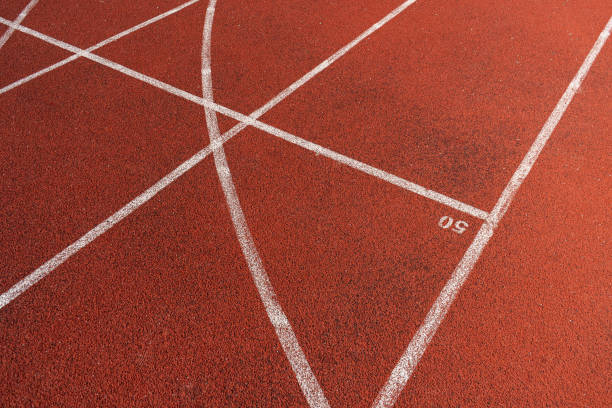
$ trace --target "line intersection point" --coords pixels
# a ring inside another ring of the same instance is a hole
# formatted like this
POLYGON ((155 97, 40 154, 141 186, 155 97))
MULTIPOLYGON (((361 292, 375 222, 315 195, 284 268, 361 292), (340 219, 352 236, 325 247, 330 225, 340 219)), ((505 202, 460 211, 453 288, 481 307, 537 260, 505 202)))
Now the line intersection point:
MULTIPOLYGON (((13 22, 16 25, 20 25, 25 18, 38 2, 40 0, 31 0, 13 22)), ((15 31, 15 27, 8 27, 4 34, 0 37, 0 49, 2 48, 15 31)))
POLYGON ((374 403, 374 407, 392 407, 414 371, 430 342, 512 201, 564 114, 609 36, 612 29, 612 17, 608 22, 574 78, 559 101, 490 213, 461 202, 296 136, 258 120, 263 115, 416 1, 406 1, 355 39, 299 79, 264 105, 248 116, 213 102, 210 62, 210 44, 213 18, 216 0, 210 0, 203 35, 202 64, 203 97, 197 96, 97 55, 93 51, 139 29, 162 19, 199 1, 192 0, 149 20, 113 36, 86 49, 76 47, 21 25, 23 20, 39 0, 32 0, 13 22, 0 17, 0 22, 9 28, 0 39, 0 49, 15 30, 22 32, 73 53, 70 57, 0 89, 0 94, 6 92, 79 58, 83 57, 176 96, 204 107, 210 140, 208 145, 152 186, 31 273, 0 296, 0 310, 54 270, 73 255, 125 218, 212 153, 221 185, 223 189, 238 239, 267 313, 307 400, 311 407, 325 407, 329 406, 321 388, 310 367, 287 318, 278 301, 253 241, 242 210, 223 148, 223 144, 250 125, 276 137, 437 202, 485 221, 480 229, 398 362, 374 403), (222 136, 218 130, 217 112, 232 118, 240 122, 222 136))
MULTIPOLYGON (((268 316, 309 405, 314 408, 328 408, 329 404, 319 383, 311 368, 289 321, 278 300, 272 284, 266 271, 251 234, 234 184, 223 146, 219 146, 213 152, 216 169, 221 186, 224 193, 236 234, 252 277, 268 316)), ((216 4, 216 0, 210 0, 207 10, 203 33, 202 58, 202 86, 204 98, 213 101, 213 91, 211 69, 211 45, 212 29, 216 4)), ((215 112, 205 107, 205 113, 207 126, 211 143, 221 139, 221 136, 215 112)))
MULTIPOLYGON (((102 57, 48 36, 23 26, 17 26, 0 17, 0 23, 14 27, 18 30, 98 63, 172 94, 213 110, 217 112, 241 122, 241 126, 252 126, 272 135, 334 160, 418 194, 483 220, 488 216, 486 212, 442 194, 396 176, 389 173, 336 152, 257 120, 258 115, 262 115, 273 106, 270 102, 256 111, 250 116, 245 115, 148 76, 102 57)), ((322 66, 327 67, 329 63, 318 66, 284 91, 275 98, 277 104, 281 101, 298 87, 304 84, 315 75, 323 70, 322 66)), ((329 58, 337 61, 338 57, 333 56, 329 58)), ((236 134, 241 130, 235 129, 236 134)), ((376 26, 380 27, 380 21, 376 26)))
MULTIPOLYGON (((488 213, 368 165, 335 152, 259 121, 256 118, 262 115, 307 81, 314 76, 312 72, 320 72, 343 54, 336 53, 325 62, 283 91, 275 98, 248 116, 239 113, 174 87, 101 57, 28 28, 20 26, 0 17, 0 22, 37 38, 103 65, 170 93, 235 119, 241 122, 223 135, 223 139, 218 143, 214 142, 197 153, 140 195, 27 276, 0 296, 0 309, 7 305, 59 266, 66 260, 134 211, 209 155, 215 148, 226 142, 250 125, 289 142, 337 161, 415 193, 474 216, 480 219, 485 219, 488 213)), ((377 23, 350 44, 355 45, 390 20, 389 16, 395 16, 415 1, 408 1, 396 9, 387 17, 377 23)), ((351 48, 343 47, 345 54, 351 48)))
POLYGON ((86 53, 90 53, 132 33, 161 20, 179 11, 200 1, 201 0, 191 0, 187 2, 163 13, 146 21, 112 36, 80 52, 78 52, 54 64, 29 75, 19 80, 0 88, 0 95, 18 87, 28 82, 65 65, 81 57, 86 53))
POLYGON ((509 207, 514 196, 526 178, 582 83, 609 36, 612 29, 612 16, 601 33, 573 79, 543 126, 536 139, 518 167, 499 198, 493 210, 482 225, 475 238, 446 284, 435 301, 422 324, 401 357, 373 405, 374 408, 380 408, 393 406, 416 367, 459 292, 492 236, 499 223, 509 207))

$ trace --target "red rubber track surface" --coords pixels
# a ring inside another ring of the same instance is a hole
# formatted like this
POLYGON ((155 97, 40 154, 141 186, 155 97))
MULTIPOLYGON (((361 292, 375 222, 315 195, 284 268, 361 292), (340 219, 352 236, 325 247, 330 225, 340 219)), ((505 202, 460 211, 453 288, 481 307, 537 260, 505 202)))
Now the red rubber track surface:
POLYGON ((4 169, 1 222, 3 231, 13 231, 0 237, 4 266, 0 282, 3 291, 89 230, 177 166, 201 147, 205 126, 201 119, 201 108, 136 81, 88 61, 78 60, 3 95, 2 115, 6 122, 1 153, 4 169))
POLYGON ((610 339, 612 312, 610 305, 611 277, 610 204, 612 197, 612 178, 610 174, 612 151, 612 106, 609 102, 612 91, 612 48, 607 46, 602 52, 505 218, 462 291, 397 405, 402 406, 430 406, 432 400, 441 406, 609 406, 612 402, 610 387, 612 345, 610 339))
POLYGON ((17 17, 26 6, 29 2, 26 0, 13 0, 9 1, 3 1, 0 5, 0 16, 8 19, 13 20, 17 17))
POLYGON ((234 167, 236 188, 240 191, 249 224, 271 279, 330 403, 334 406, 358 406, 371 404, 415 331, 475 233, 467 233, 458 239, 448 230, 445 235, 428 226, 437 224, 440 214, 462 217, 475 227, 479 225, 476 220, 388 184, 321 157, 256 132, 247 131, 246 135, 227 146, 228 162, 241 163, 234 167))
MULTIPOLYGON (((0 69, 2 73, 2 77, 0 77, 0 87, 6 86, 67 57, 71 54, 61 49, 48 44, 20 32, 14 32, 9 40, 0 50, 0 69)), ((4 103, 1 109, 9 109, 8 105, 4 103)), ((3 34, 5 30, 0 30, 3 34)))
POLYGON ((305 402, 264 312, 235 239, 218 186, 205 180, 215 180, 213 165, 208 161, 149 203, 127 222, 110 231, 37 286, 5 309, 2 318, 2 395, 5 403, 19 405, 42 401, 58 406, 98 405, 111 406, 171 406, 203 404, 207 406, 300 406, 305 402))
POLYGON ((111 36, 125 29, 136 25, 165 11, 184 3, 180 0, 158 0, 150 1, 138 0, 126 2, 119 0, 88 0, 76 2, 66 1, 40 1, 27 16, 27 26, 40 31, 48 35, 69 43, 78 47, 86 48, 111 36))
POLYGON ((491 209, 553 108, 574 75, 609 17, 608 11, 572 2, 563 7, 559 1, 531 2, 479 2, 468 6, 460 2, 417 2, 358 48, 297 92, 261 119, 276 126, 487 211, 491 209))
MULTIPOLYGON (((239 245, 212 159, 207 158, 0 311, 0 406, 229 406, 296 407, 308 405, 266 313, 239 245)), ((261 121, 489 212, 612 14, 612 8, 602 2, 547 1, 473 2, 417 1, 262 117, 261 121)), ((612 135, 612 47, 607 43, 485 250, 395 406, 558 406, 611 407, 612 331, 610 223, 612 135)), ((267 274, 316 378, 332 407, 370 407, 483 221, 250 127, 224 146, 240 201, 267 274), (442 215, 470 224, 461 236, 437 226, 442 215)), ((203 107, 87 60, 80 59, 0 95, 0 230, 1 294, 208 144, 203 107)), ((402 1, 218 1, 212 36, 212 79, 215 102, 248 115, 398 6, 402 1)), ((202 33, 207 2, 202 1, 95 51, 101 56, 196 95, 201 95, 202 33)), ((40 0, 21 24, 83 49, 181 4, 181 0, 80 2, 40 0)), ((72 54, 17 31, 0 50, 0 88, 72 54)), ((0 5, 0 16, 12 21, 28 2, 11 0, 0 5)), ((218 116, 222 133, 236 124, 234 119, 218 116)))

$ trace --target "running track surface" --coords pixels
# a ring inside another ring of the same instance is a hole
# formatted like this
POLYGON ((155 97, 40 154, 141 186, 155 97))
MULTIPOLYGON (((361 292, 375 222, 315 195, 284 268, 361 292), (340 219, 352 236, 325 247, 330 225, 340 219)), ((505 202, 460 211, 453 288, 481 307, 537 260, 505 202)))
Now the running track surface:
POLYGON ((612 407, 612 227, 612 47, 606 39, 611 27, 612 6, 606 1, 415 1, 216 1, 88 1, 10 0, 1 2, 0 95, 0 162, 2 166, 0 220, 0 406, 179 406, 338 407, 547 406, 612 407), (536 146, 542 150, 522 185, 513 178, 536 146), (308 72, 312 72, 265 113, 256 111, 308 72), (85 55, 36 73, 126 30, 130 30, 85 55), (443 227, 450 218, 466 229, 460 234, 443 227), (172 180, 148 196, 149 189, 170 173, 172 180), (109 218, 115 223, 100 233, 86 235, 109 218), (174 169, 187 162, 191 167, 178 178, 174 169), (468 272, 462 285, 452 281, 461 270, 468 272), (206 148, 220 133, 225 143, 206 148), (360 41, 327 60, 365 32, 360 41), (441 303, 449 313, 434 314, 441 303))

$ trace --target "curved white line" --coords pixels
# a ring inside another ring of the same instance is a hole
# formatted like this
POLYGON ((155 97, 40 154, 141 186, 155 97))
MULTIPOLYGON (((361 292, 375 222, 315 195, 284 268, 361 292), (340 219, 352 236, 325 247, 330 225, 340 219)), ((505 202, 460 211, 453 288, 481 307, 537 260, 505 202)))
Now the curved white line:
MULTIPOLYGON (((329 404, 301 348, 290 324, 277 298, 270 280, 265 270, 246 222, 222 145, 213 150, 214 160, 220 183, 224 192, 236 233, 253 279, 270 320, 280 341, 282 347, 291 365, 300 386, 308 402, 311 407, 329 407, 329 404)), ((210 0, 207 10, 203 34, 202 61, 202 82, 203 96, 205 100, 213 101, 213 96, 211 70, 211 38, 216 0, 210 0)), ((215 110, 205 107, 206 122, 211 143, 218 141, 221 137, 215 110)))

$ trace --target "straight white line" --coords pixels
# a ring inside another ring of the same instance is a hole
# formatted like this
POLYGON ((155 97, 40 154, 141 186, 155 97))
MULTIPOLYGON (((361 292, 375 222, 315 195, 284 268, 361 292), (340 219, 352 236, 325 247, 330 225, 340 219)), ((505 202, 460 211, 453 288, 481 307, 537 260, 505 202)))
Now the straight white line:
MULTIPOLYGON (((272 284, 262 262, 249 228, 241 205, 226 157, 223 146, 220 146, 213 151, 216 170, 224 193, 236 234, 252 277, 269 319, 274 328, 280 343, 291 366, 302 391, 311 408, 329 408, 329 404, 318 381, 311 368, 289 321, 277 297, 272 284)), ((216 0, 210 0, 207 10, 203 32, 202 53, 202 87, 204 99, 214 101, 211 70, 211 43, 212 29, 216 4, 216 0)), ((216 112, 205 107, 206 122, 211 143, 221 138, 216 112)))
POLYGON ((258 125, 256 121, 249 117, 207 100, 183 90, 141 73, 75 46, 41 33, 30 28, 14 24, 10 21, 0 17, 0 22, 17 30, 68 51, 100 64, 135 79, 165 91, 171 94, 202 106, 207 107, 225 115, 257 127, 258 125))
MULTIPOLYGON (((198 2, 200 0, 192 0, 190 1, 159 15, 133 27, 123 31, 96 44, 84 50, 70 56, 54 64, 6 86, 0 89, 0 95, 18 87, 32 80, 52 71, 73 61, 81 57, 86 53, 90 53, 142 28, 159 21, 185 8, 198 2)), ((10 30, 15 30, 11 26, 10 30)))
MULTIPOLYGON (((259 121, 253 117, 242 114, 213 102, 197 96, 156 79, 99 56, 53 38, 26 27, 15 25, 11 22, 0 17, 0 22, 13 27, 18 30, 86 58, 179 97, 208 108, 245 124, 252 126, 277 137, 332 159, 403 188, 407 190, 473 216, 480 219, 486 218, 487 213, 474 207, 451 198, 368 165, 321 146, 259 121)), ((258 111, 262 111, 261 107, 258 111)))
MULTIPOLYGON (((146 191, 119 210, 23 279, 0 296, 0 310, 50 273, 69 258, 149 200, 167 186, 206 157, 211 151, 211 145, 197 153, 146 191)), ((97 56, 86 51, 0 17, 0 22, 12 28, 74 53, 74 58, 85 57, 163 90, 236 119, 241 122, 224 134, 223 143, 239 133, 247 125, 251 125, 269 133, 272 131, 277 134, 285 135, 287 139, 298 141, 313 150, 322 149, 321 154, 326 153, 333 156, 333 152, 260 122, 251 117, 240 114, 179 89, 97 56)), ((274 105, 270 102, 251 114, 254 116, 262 114, 274 105)), ((411 186, 410 182, 397 178, 396 182, 411 186)), ((275 104, 282 100, 277 95, 275 104)))
MULTIPOLYGON (((21 12, 13 22, 15 24, 20 25, 21 23, 29 13, 32 9, 38 2, 40 0, 31 0, 21 12)), ((15 31, 15 28, 9 27, 5 33, 0 38, 0 49, 2 48, 15 31)))
POLYGON ((136 210, 204 159, 217 147, 228 141, 233 135, 225 134, 223 138, 215 141, 205 148, 200 151, 184 162, 145 191, 127 204, 81 237, 20 281, 0 296, 0 310, 27 290, 52 272, 69 258, 136 210))
POLYGON ((430 342, 447 313, 450 307, 508 208, 515 194, 529 173, 553 132, 579 88, 609 36, 612 29, 612 18, 610 18, 582 65, 559 101, 501 195, 489 217, 481 227, 477 235, 429 311, 424 321, 406 349, 374 403, 373 407, 380 408, 393 406, 415 369, 430 342))
MULTIPOLYGON (((212 152, 213 144, 197 153, 147 190, 80 238, 20 281, 0 296, 0 310, 50 273, 69 258, 149 200, 212 152)), ((334 152, 260 122, 249 116, 243 115, 174 87, 103 58, 89 52, 0 17, 0 22, 15 30, 18 30, 73 53, 72 58, 84 57, 94 61, 182 98, 217 111, 241 122, 224 134, 223 143, 232 138, 249 125, 256 127, 263 131, 277 135, 284 135, 286 140, 293 140, 300 143, 313 151, 333 156, 334 152)), ((280 95, 288 95, 287 89, 274 99, 275 103, 269 102, 251 114, 258 117, 283 99, 280 95)), ((397 183, 409 186, 413 184, 398 177, 392 176, 397 183)), ((422 187, 415 185, 417 189, 427 190, 422 187)), ((183 6, 193 4, 189 2, 183 6)), ((110 41, 112 37, 104 41, 110 41)), ((291 86, 296 89, 296 85, 291 86)))
POLYGON ((476 218, 483 220, 487 218, 488 214, 484 211, 434 191, 362 162, 331 150, 309 141, 283 131, 279 131, 274 128, 272 129, 265 129, 265 131, 286 141, 346 165, 362 172, 390 183, 404 189, 462 212, 469 214, 476 218))
MULTIPOLYGON (((266 132, 321 155, 383 180, 412 192, 460 211, 471 215, 476 218, 483 220, 487 218, 488 213, 484 211, 394 175, 306 140, 285 132, 273 132, 267 129, 266 132)), ((258 119, 267 112, 313 78, 347 53, 353 48, 394 18, 417 0, 410 0, 403 3, 382 19, 373 25, 348 44, 340 49, 277 95, 267 103, 249 116, 254 119, 258 119)), ((241 131, 249 125, 242 121, 231 130, 237 133, 241 131)))
POLYGON ((411 5, 417 0, 410 0, 404 2, 383 18, 369 28, 345 46, 340 49, 292 84, 255 112, 252 117, 258 118, 264 114, 295 91, 347 53, 358 44, 378 30, 383 26, 393 19, 411 5))
MULTIPOLYGON (((256 120, 257 115, 261 115, 274 105, 270 102, 253 112, 252 117, 243 115, 157 80, 97 56, 26 27, 20 26, 0 17, 0 22, 25 33, 116 70, 127 75, 195 103, 207 107, 241 122, 224 134, 224 143, 239 133, 246 126, 250 125, 278 137, 283 136, 286 140, 333 159, 346 157, 347 164, 355 168, 368 170, 370 174, 379 176, 380 172, 388 174, 388 181, 407 189, 417 194, 422 194, 422 190, 431 191, 415 184, 344 156, 256 120)), ((212 145, 199 152, 153 186, 79 239, 19 282, 6 292, 0 296, 0 310, 5 306, 51 272, 66 260, 124 218, 206 157, 214 146, 212 145)), ((463 211, 472 207, 432 191, 431 197, 425 196, 441 203, 463 211), (448 203, 455 203, 456 207, 448 203)), ((479 218, 486 218, 486 213, 481 210, 473 209, 473 215, 479 218)), ((285 90, 274 99, 278 101, 282 100, 279 96, 288 94, 285 90)), ((378 25, 384 24, 381 19, 378 25)), ((406 6, 412 3, 407 1, 406 6)))

